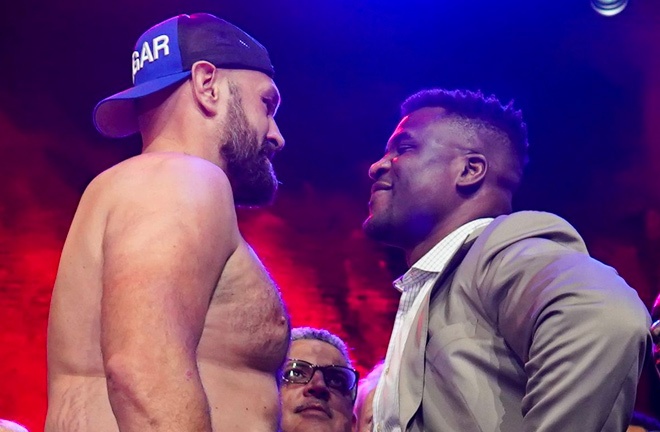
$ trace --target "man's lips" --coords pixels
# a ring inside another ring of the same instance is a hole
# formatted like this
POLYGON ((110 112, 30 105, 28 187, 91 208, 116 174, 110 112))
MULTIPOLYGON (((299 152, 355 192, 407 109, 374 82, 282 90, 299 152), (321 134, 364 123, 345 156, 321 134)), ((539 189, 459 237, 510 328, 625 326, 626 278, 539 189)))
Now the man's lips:
POLYGON ((293 412, 298 413, 308 411, 316 411, 324 413, 328 418, 332 417, 330 410, 325 406, 321 404, 317 403, 306 403, 308 404, 299 405, 293 412))
POLYGON ((371 192, 373 194, 378 191, 385 190, 390 190, 392 187, 392 185, 388 183, 381 181, 377 181, 372 185, 371 192))
POLYGON ((267 140, 265 141, 264 141, 261 147, 261 154, 266 157, 269 161, 272 161, 275 156, 277 152, 277 145, 267 140))

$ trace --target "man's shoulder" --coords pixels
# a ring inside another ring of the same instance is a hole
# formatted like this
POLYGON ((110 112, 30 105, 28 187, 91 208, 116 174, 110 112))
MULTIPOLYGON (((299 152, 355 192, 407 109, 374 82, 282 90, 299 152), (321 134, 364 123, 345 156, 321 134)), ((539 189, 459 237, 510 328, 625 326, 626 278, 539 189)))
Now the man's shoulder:
POLYGON ((121 208, 137 210, 153 207, 153 211, 164 211, 168 209, 196 211, 194 209, 224 209, 230 214, 234 213, 233 193, 228 178, 221 168, 203 159, 182 154, 166 153, 157 153, 136 156, 120 163, 99 174, 89 185, 82 196, 79 208, 94 208, 96 213, 104 209, 105 214, 114 209, 121 208))
POLYGON ((176 152, 157 152, 138 155, 121 162, 106 170, 102 175, 107 174, 115 176, 120 176, 130 179, 145 179, 174 176, 184 176, 183 180, 190 177, 194 178, 199 175, 212 177, 217 176, 222 178, 226 178, 224 171, 219 167, 208 160, 194 156, 176 152))
POLYGON ((159 190, 166 190, 173 194, 193 190, 202 191, 206 188, 213 188, 224 194, 231 193, 229 181, 223 170, 215 164, 201 158, 180 153, 168 152, 169 153, 155 153, 141 154, 116 164, 100 174, 90 183, 89 190, 102 189, 106 193, 118 191, 123 194, 153 193, 159 190))
POLYGON ((550 231, 562 230, 575 231, 572 225, 563 218, 553 213, 541 211, 526 210, 511 213, 506 215, 502 215, 494 219, 493 226, 497 226, 501 229, 513 227, 517 227, 517 231, 535 233, 550 231))
POLYGON ((473 234, 474 242, 469 250, 466 262, 479 266, 485 266, 498 256, 502 257, 510 253, 520 258, 521 254, 528 255, 544 255, 552 251, 566 253, 574 253, 589 256, 584 240, 570 223, 555 214, 536 211, 522 211, 496 217, 489 225, 473 234))
POLYGON ((521 211, 497 217, 483 231, 480 236, 485 247, 500 249, 505 248, 512 244, 524 241, 531 241, 535 239, 553 242, 582 253, 587 253, 586 245, 577 230, 567 221, 559 216, 552 213, 537 211, 521 211))

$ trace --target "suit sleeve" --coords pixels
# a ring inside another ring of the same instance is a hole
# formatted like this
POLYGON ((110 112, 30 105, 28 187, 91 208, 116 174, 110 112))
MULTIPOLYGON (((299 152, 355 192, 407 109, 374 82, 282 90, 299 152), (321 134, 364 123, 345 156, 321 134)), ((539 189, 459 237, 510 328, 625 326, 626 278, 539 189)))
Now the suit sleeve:
POLYGON ((524 366, 527 382, 522 407, 525 431, 547 432, 572 431, 622 431, 626 428, 633 409, 637 385, 649 339, 649 314, 637 295, 611 268, 588 256, 546 239, 532 238, 514 243, 493 257, 481 282, 481 295, 486 309, 493 312, 492 319, 502 336, 524 366))

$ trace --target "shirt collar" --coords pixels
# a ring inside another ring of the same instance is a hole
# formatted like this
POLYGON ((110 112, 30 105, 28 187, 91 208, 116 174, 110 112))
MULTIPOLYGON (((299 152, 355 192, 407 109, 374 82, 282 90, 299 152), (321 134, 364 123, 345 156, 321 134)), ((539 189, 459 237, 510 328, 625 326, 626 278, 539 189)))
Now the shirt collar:
POLYGON ((423 282, 420 279, 426 280, 442 272, 451 258, 465 241, 470 234, 481 228, 486 226, 495 219, 491 218, 481 218, 466 223, 450 233, 423 256, 413 264, 411 268, 403 275, 394 281, 394 286, 397 290, 402 291, 406 290, 411 284, 423 282))

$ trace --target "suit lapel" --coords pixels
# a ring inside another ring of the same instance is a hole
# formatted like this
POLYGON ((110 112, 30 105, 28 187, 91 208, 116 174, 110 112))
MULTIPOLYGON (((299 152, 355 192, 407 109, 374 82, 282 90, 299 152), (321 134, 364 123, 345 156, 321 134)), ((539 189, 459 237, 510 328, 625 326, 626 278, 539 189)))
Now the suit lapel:
POLYGON ((425 361, 426 344, 428 339, 429 311, 431 300, 462 261, 476 239, 483 229, 479 229, 473 233, 469 235, 464 243, 454 255, 439 276, 432 289, 425 294, 421 306, 414 316, 411 332, 408 336, 404 347, 399 378, 400 424, 406 429, 421 405, 424 383, 425 361))

